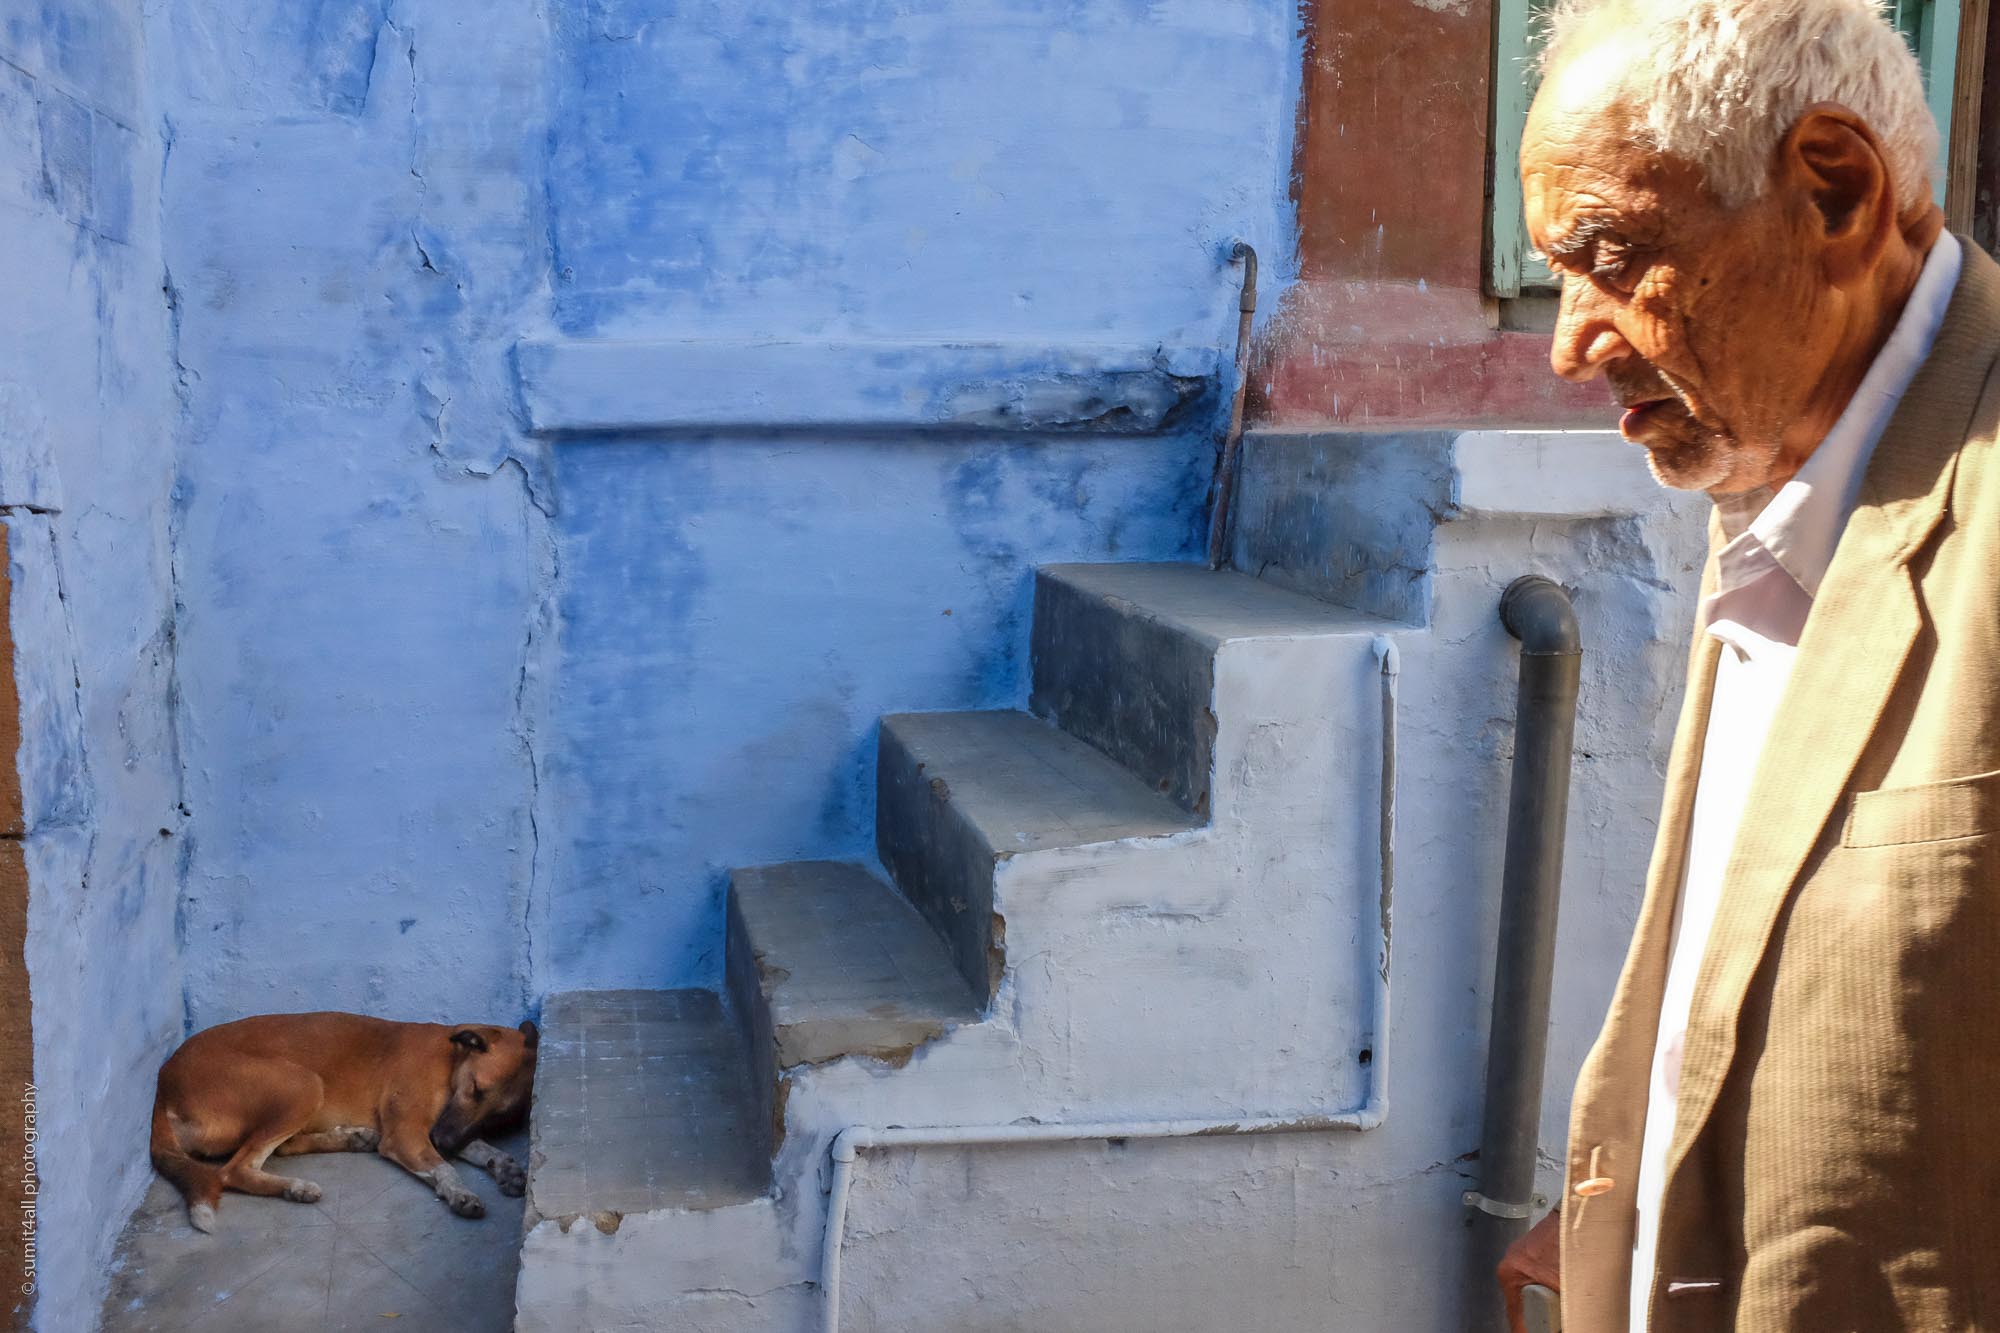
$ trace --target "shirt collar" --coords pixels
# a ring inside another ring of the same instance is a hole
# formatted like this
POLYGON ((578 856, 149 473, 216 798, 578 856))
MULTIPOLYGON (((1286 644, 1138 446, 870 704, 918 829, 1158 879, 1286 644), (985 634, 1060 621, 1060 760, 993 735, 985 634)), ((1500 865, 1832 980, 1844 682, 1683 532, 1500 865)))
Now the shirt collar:
POLYGON ((1934 243, 1900 317, 1839 418, 1794 477, 1773 494, 1768 489, 1717 499, 1718 515, 1730 540, 1718 555, 1718 588, 1725 591, 1779 567, 1809 596, 1816 596, 1834 554, 1873 452, 1899 402, 1931 350, 1962 266, 1962 249, 1956 237, 1944 230, 1934 243))

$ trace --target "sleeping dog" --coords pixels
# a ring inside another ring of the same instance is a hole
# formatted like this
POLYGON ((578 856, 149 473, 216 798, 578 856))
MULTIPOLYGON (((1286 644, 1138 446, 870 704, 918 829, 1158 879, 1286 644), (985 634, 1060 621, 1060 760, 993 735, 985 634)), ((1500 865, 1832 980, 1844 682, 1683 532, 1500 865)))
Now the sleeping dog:
POLYGON ((151 1156, 156 1169, 182 1192, 193 1227, 211 1232, 224 1189, 309 1203, 322 1197, 318 1184, 265 1171, 268 1157, 317 1152, 375 1151, 422 1179, 458 1216, 480 1218, 485 1208, 447 1159, 457 1156, 490 1173, 505 1195, 524 1194, 526 1178, 521 1165, 477 1136, 515 1126, 525 1117, 531 1097, 539 1034, 532 1021, 511 1028, 392 1022, 354 1014, 325 1012, 252 1017, 201 1031, 186 1041, 161 1069, 151 1130, 151 1156))

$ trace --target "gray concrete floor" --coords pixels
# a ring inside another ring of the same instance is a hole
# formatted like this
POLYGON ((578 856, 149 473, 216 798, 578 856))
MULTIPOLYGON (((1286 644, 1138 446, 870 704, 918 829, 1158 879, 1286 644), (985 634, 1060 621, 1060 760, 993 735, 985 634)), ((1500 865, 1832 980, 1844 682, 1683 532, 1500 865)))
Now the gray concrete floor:
MULTIPOLYGON (((504 1333, 512 1328, 523 1201, 502 1196, 487 1173, 460 1163, 460 1174, 487 1204, 486 1218, 475 1221, 456 1217, 420 1181, 373 1153, 307 1155, 273 1161, 273 1169, 320 1183, 325 1195, 314 1205, 225 1193, 214 1234, 202 1235, 188 1225, 181 1197, 159 1177, 121 1237, 102 1323, 103 1333, 307 1333, 367 1329, 406 1333, 504 1333)), ((496 1142, 525 1164, 526 1135, 496 1142)))

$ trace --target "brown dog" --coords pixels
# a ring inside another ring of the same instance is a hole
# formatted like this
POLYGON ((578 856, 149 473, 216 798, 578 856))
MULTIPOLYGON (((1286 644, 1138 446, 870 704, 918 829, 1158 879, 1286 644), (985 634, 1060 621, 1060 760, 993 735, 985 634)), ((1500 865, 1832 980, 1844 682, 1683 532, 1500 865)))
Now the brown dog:
POLYGON ((489 1172, 506 1195, 521 1196, 527 1179, 520 1163, 475 1136, 520 1123, 531 1097, 539 1034, 532 1021, 514 1028, 393 1022, 354 1014, 323 1012, 252 1017, 201 1031, 185 1041, 160 1071, 151 1135, 151 1158, 158 1171, 182 1191, 193 1227, 210 1232, 224 1189, 309 1203, 322 1197, 319 1185, 263 1170, 269 1156, 332 1151, 377 1151, 427 1183, 456 1214, 473 1219, 484 1216, 484 1206, 447 1159, 455 1155, 489 1172))

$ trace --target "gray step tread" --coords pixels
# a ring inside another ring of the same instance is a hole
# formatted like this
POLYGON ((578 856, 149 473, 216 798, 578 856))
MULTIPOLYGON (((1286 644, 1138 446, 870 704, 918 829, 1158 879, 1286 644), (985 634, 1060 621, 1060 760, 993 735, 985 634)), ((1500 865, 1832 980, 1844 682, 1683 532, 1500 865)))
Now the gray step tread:
POLYGON ((1389 632, 1405 628, 1385 619, 1295 593, 1235 570, 1212 571, 1193 563, 1134 563, 1053 564, 1041 567, 1040 575, 1062 581, 1086 594, 1126 603, 1131 610, 1214 645, 1235 639, 1275 638, 1389 632))
POLYGON ((756 1199, 769 1189, 769 1168, 740 1031, 714 993, 702 990, 605 990, 553 994, 544 1005, 533 1109, 528 1202, 531 1217, 563 1219, 602 1213, 626 1214, 663 1209, 712 1209, 756 1199))
POLYGON ((977 828, 995 854, 1008 854, 1178 833, 1201 826, 1201 821, 1096 749, 1024 711, 895 714, 881 720, 920 765, 932 784, 945 783, 950 803, 977 828))
POLYGON ((898 1062, 954 1024, 978 1021, 979 1005, 925 919, 894 889, 858 865, 813 860, 737 870, 731 881, 758 966, 769 1005, 779 1068, 857 1055, 898 1062))

